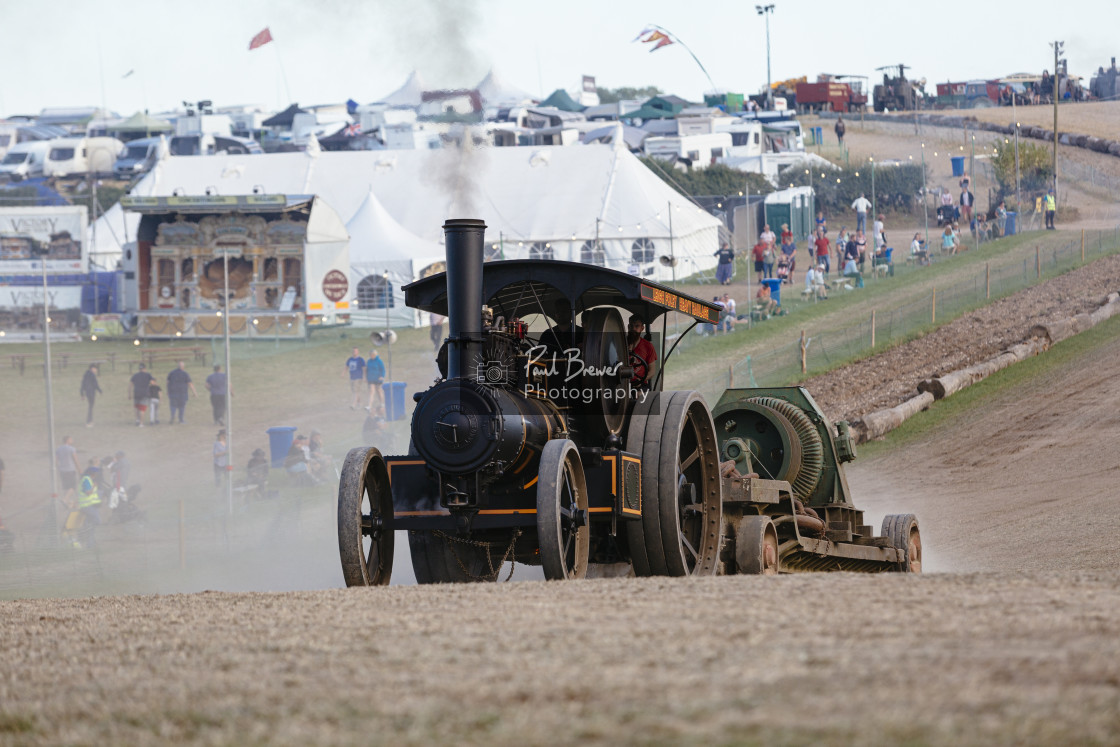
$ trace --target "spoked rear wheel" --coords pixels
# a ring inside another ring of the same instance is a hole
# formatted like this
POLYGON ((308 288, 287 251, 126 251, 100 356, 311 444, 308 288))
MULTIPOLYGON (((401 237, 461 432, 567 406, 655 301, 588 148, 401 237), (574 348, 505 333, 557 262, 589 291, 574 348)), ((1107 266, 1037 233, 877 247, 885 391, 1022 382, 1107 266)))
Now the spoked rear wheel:
POLYGON ((354 448, 347 454, 341 472, 338 499, 338 535, 340 556, 345 583, 348 587, 357 586, 388 585, 391 577, 394 551, 393 506, 387 468, 379 450, 371 447, 354 448))
POLYGON ((586 577, 590 546, 590 534, 588 520, 588 497, 584 473, 577 448, 572 441, 557 439, 547 442, 542 452, 537 489, 537 524, 541 562, 546 579, 552 580, 586 577))

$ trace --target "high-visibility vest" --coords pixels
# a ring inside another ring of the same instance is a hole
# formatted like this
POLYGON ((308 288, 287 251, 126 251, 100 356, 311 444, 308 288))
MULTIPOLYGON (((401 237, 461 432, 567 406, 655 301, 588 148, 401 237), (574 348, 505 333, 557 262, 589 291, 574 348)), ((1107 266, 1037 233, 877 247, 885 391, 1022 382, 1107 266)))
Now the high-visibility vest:
POLYGON ((1044 199, 1045 199, 1046 211, 1055 211, 1055 199, 1053 195, 1047 194, 1044 199))
POLYGON ((100 505, 101 502, 96 487, 92 492, 87 494, 81 491, 78 492, 77 503, 77 507, 80 509, 100 505))

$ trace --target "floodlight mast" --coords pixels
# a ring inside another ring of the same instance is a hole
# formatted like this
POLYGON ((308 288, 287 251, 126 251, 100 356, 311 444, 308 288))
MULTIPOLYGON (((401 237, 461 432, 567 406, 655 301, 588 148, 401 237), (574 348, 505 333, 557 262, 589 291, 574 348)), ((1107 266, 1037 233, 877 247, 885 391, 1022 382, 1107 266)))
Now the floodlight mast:
POLYGON ((756 5, 757 14, 765 17, 766 31, 767 71, 767 86, 766 93, 767 109, 772 111, 773 107, 771 80, 771 71, 769 25, 769 18, 775 7, 774 3, 765 5, 756 5))

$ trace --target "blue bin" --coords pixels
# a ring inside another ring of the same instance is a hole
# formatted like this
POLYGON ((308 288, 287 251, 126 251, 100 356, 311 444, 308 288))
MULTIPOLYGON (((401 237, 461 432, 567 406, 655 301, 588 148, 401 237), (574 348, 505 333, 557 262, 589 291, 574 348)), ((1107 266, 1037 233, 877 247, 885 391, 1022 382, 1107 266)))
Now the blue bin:
POLYGON ((780 306, 780 292, 782 280, 777 278, 766 278, 760 281, 769 288, 772 299, 780 306))
POLYGON ((1015 235, 1017 232, 1017 212, 1008 211, 1006 219, 1004 235, 1007 236, 1015 235))
POLYGON ((395 421, 403 418, 405 411, 405 394, 406 382, 386 382, 382 384, 385 406, 385 417, 386 421, 395 421))
POLYGON ((283 468, 285 460, 294 440, 294 435, 297 429, 296 427, 282 426, 284 427, 272 427, 266 430, 269 439, 271 464, 273 468, 283 468))
POLYGON ((952 171, 952 175, 955 177, 960 177, 964 175, 964 168, 965 156, 955 156, 951 157, 952 171))

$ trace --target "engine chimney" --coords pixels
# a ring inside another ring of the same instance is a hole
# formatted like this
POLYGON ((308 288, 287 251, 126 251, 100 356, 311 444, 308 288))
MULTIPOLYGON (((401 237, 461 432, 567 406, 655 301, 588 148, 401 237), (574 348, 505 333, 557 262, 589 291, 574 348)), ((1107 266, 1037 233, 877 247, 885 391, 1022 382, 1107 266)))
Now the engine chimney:
POLYGON ((449 335, 448 340, 448 379, 473 378, 482 348, 482 270, 483 266, 485 222, 475 219, 449 219, 444 223, 445 237, 449 335))

